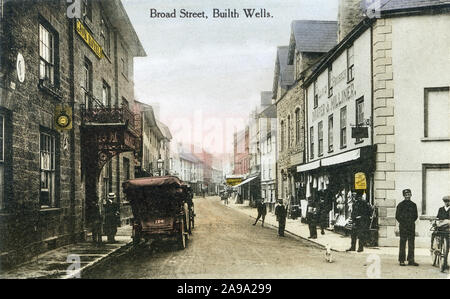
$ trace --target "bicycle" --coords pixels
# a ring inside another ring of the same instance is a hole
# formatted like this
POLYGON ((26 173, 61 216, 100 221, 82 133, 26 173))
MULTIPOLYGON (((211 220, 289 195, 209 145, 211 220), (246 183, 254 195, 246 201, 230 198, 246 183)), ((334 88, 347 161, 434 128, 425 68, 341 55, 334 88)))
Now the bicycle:
POLYGON ((443 272, 448 268, 448 255, 449 251, 450 229, 450 220, 432 220, 432 225, 429 231, 433 231, 431 239, 431 246, 430 250, 432 261, 432 265, 440 268, 440 271, 443 272))

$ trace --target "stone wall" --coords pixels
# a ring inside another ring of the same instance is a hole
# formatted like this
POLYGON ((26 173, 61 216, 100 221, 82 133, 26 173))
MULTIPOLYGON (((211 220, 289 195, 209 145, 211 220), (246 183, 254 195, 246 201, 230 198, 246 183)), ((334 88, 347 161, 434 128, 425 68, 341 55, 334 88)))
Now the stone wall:
POLYGON ((379 246, 388 246, 397 245, 398 241, 395 236, 395 228, 396 224, 395 215, 396 206, 395 177, 395 127, 394 118, 395 112, 393 70, 392 63, 392 21, 389 19, 378 19, 373 26, 373 65, 374 87, 373 109, 374 109, 373 125, 374 129, 374 143, 377 147, 376 160, 376 170, 374 175, 375 203, 378 208, 379 214, 379 246))

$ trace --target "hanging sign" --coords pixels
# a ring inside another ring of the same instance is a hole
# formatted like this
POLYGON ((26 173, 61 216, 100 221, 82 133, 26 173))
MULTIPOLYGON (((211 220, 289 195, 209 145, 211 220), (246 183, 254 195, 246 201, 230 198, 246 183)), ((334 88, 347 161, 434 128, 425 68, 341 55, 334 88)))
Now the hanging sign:
POLYGON ((17 64, 16 66, 18 79, 20 83, 23 83, 25 79, 25 63, 23 55, 20 53, 18 53, 17 58, 17 64))
POLYGON ((55 108, 55 125, 56 129, 62 131, 67 130, 71 130, 72 128, 72 108, 69 106, 57 105, 55 108))
POLYGON ((355 190, 366 190, 367 188, 366 177, 364 173, 360 172, 355 174, 355 190))

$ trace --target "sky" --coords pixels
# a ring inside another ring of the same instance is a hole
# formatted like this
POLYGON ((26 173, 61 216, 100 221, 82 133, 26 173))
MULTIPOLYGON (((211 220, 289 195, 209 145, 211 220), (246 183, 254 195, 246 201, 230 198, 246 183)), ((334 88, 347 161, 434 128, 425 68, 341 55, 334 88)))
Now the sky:
POLYGON ((251 111, 259 104, 261 91, 272 91, 273 79, 277 46, 288 45, 290 36, 290 25, 293 20, 309 19, 314 20, 337 20, 338 0, 175 0, 121 0, 147 54, 145 58, 135 58, 134 65, 135 99, 150 104, 158 103, 160 108, 159 119, 168 125, 175 140, 186 143, 197 144, 214 153, 232 153, 233 131, 242 129, 251 111), (269 18, 245 18, 242 8, 264 9, 273 16, 269 18), (212 18, 212 12, 215 7, 222 12, 226 9, 236 9, 241 16, 237 18, 212 18), (150 18, 150 9, 155 9, 159 12, 171 12, 176 9, 178 18, 150 18), (192 19, 180 18, 181 9, 194 12, 204 12, 209 17, 192 19))

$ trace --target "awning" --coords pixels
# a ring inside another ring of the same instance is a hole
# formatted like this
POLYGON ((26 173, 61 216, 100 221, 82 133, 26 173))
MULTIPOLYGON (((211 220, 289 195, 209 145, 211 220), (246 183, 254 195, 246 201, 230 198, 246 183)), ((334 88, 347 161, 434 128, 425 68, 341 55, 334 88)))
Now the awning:
POLYGON ((255 177, 248 178, 241 183, 235 186, 232 187, 235 188, 236 188, 245 184, 246 184, 251 181, 257 178, 259 176, 253 176, 255 177))
POLYGON ((323 166, 327 166, 339 164, 359 159, 361 155, 361 152, 359 148, 354 150, 340 154, 327 158, 322 159, 321 165, 323 166))
POLYGON ((318 160, 316 161, 302 165, 299 165, 297 168, 297 172, 303 172, 319 168, 321 166, 320 162, 322 161, 318 160))

